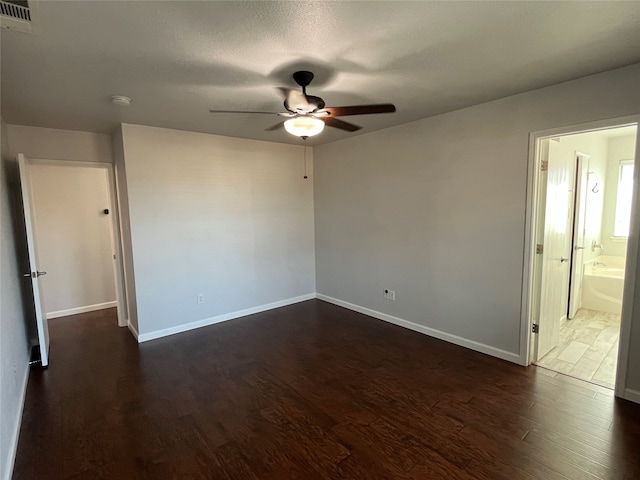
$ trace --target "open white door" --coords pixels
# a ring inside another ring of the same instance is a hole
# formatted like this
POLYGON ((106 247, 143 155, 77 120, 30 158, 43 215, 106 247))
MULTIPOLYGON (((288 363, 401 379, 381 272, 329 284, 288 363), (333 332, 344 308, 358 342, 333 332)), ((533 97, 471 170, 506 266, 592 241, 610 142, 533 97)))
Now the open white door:
POLYGON ((585 235, 587 204, 587 197, 589 156, 581 153, 576 153, 577 168, 575 206, 576 215, 574 217, 571 271, 571 278, 569 298, 569 306, 568 319, 574 318, 581 306, 583 272, 584 268, 583 253, 585 246, 585 235))
POLYGON ((48 366, 49 352, 49 339, 48 324, 43 306, 39 283, 39 277, 47 273, 38 269, 37 251, 35 240, 31 187, 29 176, 29 165, 28 161, 23 154, 19 154, 18 159, 22 199, 28 250, 29 262, 30 271, 24 274, 25 277, 30 277, 32 285, 33 297, 42 366, 44 367, 48 366))
POLYGON ((539 360, 559 343, 560 323, 567 313, 567 304, 571 242, 573 203, 573 184, 575 172, 573 153, 565 155, 559 142, 552 139, 549 143, 545 215, 544 220, 544 233, 541 276, 540 309, 535 359, 539 360))

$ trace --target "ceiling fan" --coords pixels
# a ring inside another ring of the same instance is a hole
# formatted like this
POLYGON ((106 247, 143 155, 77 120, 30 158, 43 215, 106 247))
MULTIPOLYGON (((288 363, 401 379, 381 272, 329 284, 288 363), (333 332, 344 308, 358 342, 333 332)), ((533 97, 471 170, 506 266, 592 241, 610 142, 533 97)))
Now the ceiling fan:
POLYGON ((301 91, 293 89, 279 88, 285 97, 284 104, 286 112, 243 111, 221 110, 210 110, 210 113, 240 113, 277 115, 289 118, 265 130, 272 131, 283 128, 291 134, 305 139, 311 136, 319 134, 323 130, 325 125, 350 132, 354 132, 363 128, 337 118, 342 116, 387 113, 396 112, 396 107, 392 104, 380 104, 334 107, 326 107, 323 99, 317 96, 307 95, 306 88, 314 78, 314 74, 309 71, 298 71, 293 74, 294 81, 301 87, 301 91))

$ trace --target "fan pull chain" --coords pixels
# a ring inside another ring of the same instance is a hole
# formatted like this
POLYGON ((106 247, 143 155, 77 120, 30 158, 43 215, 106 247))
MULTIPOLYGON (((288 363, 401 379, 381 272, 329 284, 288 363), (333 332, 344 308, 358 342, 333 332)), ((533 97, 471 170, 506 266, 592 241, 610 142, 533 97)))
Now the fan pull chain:
POLYGON ((303 179, 307 179, 308 178, 307 173, 307 148, 305 144, 304 149, 304 174, 303 179))

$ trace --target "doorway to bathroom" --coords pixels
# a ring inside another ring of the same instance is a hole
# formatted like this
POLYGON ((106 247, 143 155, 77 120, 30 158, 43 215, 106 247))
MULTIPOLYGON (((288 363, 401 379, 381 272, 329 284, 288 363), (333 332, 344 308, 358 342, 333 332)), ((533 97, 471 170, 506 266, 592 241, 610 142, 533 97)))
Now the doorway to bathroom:
POLYGON ((633 176, 636 147, 637 125, 622 125, 614 127, 541 138, 538 145, 539 166, 538 197, 538 211, 535 234, 536 260, 534 266, 534 279, 533 332, 532 362, 542 368, 610 388, 615 388, 627 248, 630 226, 634 183, 633 176))

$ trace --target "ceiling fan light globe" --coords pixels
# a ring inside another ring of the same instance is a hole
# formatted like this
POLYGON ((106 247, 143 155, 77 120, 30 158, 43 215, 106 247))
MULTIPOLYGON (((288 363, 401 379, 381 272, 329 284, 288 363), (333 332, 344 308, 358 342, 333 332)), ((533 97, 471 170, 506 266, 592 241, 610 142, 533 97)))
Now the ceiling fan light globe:
POLYGON ((322 120, 313 117, 305 116, 301 116, 292 118, 284 122, 284 127, 287 132, 295 136, 304 137, 308 137, 316 135, 323 131, 325 124, 322 120))

